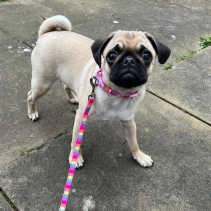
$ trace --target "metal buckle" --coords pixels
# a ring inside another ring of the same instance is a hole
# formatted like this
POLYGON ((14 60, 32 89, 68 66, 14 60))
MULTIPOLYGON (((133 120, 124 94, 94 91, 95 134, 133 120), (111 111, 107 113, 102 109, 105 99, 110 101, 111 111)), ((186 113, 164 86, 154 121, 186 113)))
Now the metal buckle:
POLYGON ((90 83, 92 87, 92 91, 90 95, 89 94, 88 99, 91 97, 95 99, 95 95, 94 91, 97 84, 97 80, 96 76, 94 76, 90 78, 90 83))

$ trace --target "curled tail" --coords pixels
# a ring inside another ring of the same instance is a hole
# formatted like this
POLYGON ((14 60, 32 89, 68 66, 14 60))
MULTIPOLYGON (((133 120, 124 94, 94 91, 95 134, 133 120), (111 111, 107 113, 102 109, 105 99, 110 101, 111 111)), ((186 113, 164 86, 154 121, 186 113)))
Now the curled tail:
POLYGON ((60 30, 65 31, 71 31, 72 26, 70 21, 65 17, 61 15, 58 15, 54 16, 50 17, 52 18, 47 18, 41 25, 39 29, 38 34, 39 37, 48 32, 60 30))

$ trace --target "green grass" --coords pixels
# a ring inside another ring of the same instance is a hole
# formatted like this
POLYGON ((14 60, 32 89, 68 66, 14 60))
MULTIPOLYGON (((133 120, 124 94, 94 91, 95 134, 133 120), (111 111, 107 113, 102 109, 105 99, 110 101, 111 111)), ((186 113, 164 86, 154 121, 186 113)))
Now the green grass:
POLYGON ((164 71, 165 70, 171 69, 173 66, 173 64, 169 63, 165 65, 164 65, 163 69, 164 67, 164 71))
POLYGON ((185 60, 191 59, 196 53, 198 51, 196 51, 190 50, 192 51, 188 51, 188 53, 184 55, 181 55, 179 58, 180 61, 185 60))
POLYGON ((31 152, 35 150, 37 150, 41 149, 44 144, 41 145, 33 148, 32 148, 21 150, 20 151, 23 156, 26 156, 27 155, 31 152))
POLYGON ((204 37, 200 37, 199 44, 201 48, 202 49, 203 49, 211 45, 211 37, 206 37, 208 38, 204 37))

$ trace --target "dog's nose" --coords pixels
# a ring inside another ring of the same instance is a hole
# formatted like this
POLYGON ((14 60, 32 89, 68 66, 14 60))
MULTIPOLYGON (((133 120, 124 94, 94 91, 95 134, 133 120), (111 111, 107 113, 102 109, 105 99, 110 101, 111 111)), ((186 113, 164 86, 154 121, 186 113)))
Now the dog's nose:
POLYGON ((123 60, 124 65, 128 65, 129 64, 134 65, 135 63, 135 59, 132 57, 125 57, 123 60))

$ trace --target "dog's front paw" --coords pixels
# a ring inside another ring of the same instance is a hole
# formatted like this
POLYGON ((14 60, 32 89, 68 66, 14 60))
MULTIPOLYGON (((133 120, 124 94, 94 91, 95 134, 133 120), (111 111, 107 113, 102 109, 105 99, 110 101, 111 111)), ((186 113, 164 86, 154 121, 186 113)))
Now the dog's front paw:
MULTIPOLYGON (((76 168, 79 168, 83 166, 84 160, 81 154, 80 152, 76 163, 76 168)), ((71 165, 72 160, 72 156, 70 156, 69 158, 69 162, 71 165)))
POLYGON ((145 154, 141 151, 139 150, 138 152, 133 154, 135 160, 137 160, 137 161, 140 165, 144 167, 148 167, 153 165, 153 161, 150 156, 149 156, 145 154))
POLYGON ((30 119, 30 120, 35 121, 39 118, 39 115, 37 111, 35 113, 29 114, 28 115, 30 119))

